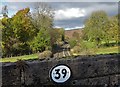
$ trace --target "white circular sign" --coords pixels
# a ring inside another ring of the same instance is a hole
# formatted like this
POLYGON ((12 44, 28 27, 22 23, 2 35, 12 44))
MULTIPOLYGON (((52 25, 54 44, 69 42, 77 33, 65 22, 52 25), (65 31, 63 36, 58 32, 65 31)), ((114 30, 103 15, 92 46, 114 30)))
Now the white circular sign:
POLYGON ((50 72, 50 76, 53 81, 57 83, 63 83, 67 81, 68 81, 71 76, 71 71, 69 67, 65 65, 58 65, 54 67, 53 67, 50 72))

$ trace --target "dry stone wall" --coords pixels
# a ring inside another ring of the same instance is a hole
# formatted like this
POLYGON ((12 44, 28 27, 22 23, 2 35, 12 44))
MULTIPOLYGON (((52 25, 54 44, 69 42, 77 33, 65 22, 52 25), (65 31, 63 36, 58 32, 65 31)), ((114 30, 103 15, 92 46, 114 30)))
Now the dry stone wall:
POLYGON ((23 86, 42 87, 51 85, 56 86, 57 84, 52 81, 51 80, 49 74, 51 68, 58 64, 65 64, 69 66, 72 72, 72 75, 70 79, 67 83, 62 84, 58 84, 61 85, 67 85, 74 86, 87 85, 91 86, 93 85, 97 86, 98 85, 102 85, 105 87, 110 87, 108 86, 114 87, 112 86, 119 87, 120 83, 120 54, 112 54, 110 55, 105 55, 87 56, 82 56, 66 58, 56 59, 58 58, 50 58, 43 60, 36 60, 26 61, 24 62, 28 65, 27 66, 24 70, 25 71, 20 70, 20 68, 16 66, 16 63, 3 63, 2 66, 2 86, 11 86, 15 85, 19 87, 23 86))

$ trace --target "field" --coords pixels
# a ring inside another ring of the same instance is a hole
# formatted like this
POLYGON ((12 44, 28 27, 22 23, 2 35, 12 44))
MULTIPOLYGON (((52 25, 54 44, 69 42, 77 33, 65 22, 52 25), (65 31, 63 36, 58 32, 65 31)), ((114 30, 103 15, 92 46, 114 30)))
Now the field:
POLYGON ((120 48, 116 46, 116 47, 103 48, 99 48, 97 52, 97 54, 104 54, 115 53, 119 53, 119 49, 117 48, 120 48))
POLYGON ((22 60, 37 59, 38 59, 37 54, 30 54, 32 55, 27 55, 15 57, 4 58, 2 59, 1 57, 0 62, 15 62, 21 59, 22 60))
MULTIPOLYGON (((37 59, 38 59, 38 54, 30 54, 32 55, 27 55, 15 57, 6 58, 0 59, 0 62, 15 62, 19 60, 19 59, 23 60, 27 60, 34 59, 32 60, 37 59)), ((97 49, 95 54, 104 54, 115 53, 119 53, 118 46, 114 46, 116 47, 111 47, 99 48, 97 49)))

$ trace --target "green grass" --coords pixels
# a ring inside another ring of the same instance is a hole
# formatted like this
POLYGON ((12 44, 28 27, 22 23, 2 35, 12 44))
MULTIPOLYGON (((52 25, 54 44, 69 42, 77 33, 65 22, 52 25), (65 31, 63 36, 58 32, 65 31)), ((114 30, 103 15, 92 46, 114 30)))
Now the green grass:
MULTIPOLYGON (((30 54, 32 55, 27 55, 15 57, 5 58, 2 59, 1 57, 0 62, 15 62, 19 60, 17 59, 25 60, 34 59, 38 59, 38 55, 36 54, 30 54)), ((95 54, 104 54, 115 53, 119 53, 118 46, 114 46, 116 47, 108 47, 100 48, 96 49, 95 54)), ((92 50, 94 50, 93 48, 92 50)))
POLYGON ((1 57, 0 62, 15 62, 19 60, 19 59, 24 60, 34 59, 38 59, 38 55, 36 54, 30 54, 32 55, 27 55, 15 57, 4 58, 2 59, 1 57))
POLYGON ((115 53, 119 53, 118 46, 114 46, 116 47, 109 47, 101 48, 97 49, 96 55, 97 54, 104 54, 115 53))
POLYGON ((96 49, 94 48, 88 49, 87 51, 83 51, 79 54, 73 53, 73 55, 76 55, 74 56, 79 55, 90 55, 103 54, 107 54, 116 53, 120 53, 118 49, 118 46, 114 46, 116 47, 105 47, 96 49))
MULTIPOLYGON (((117 43, 114 41, 115 40, 109 42, 110 47, 109 45, 109 47, 103 46, 105 45, 105 41, 101 41, 103 42, 100 44, 104 45, 100 47, 102 48, 94 49, 95 47, 95 43, 93 42, 88 41, 86 42, 85 43, 88 49, 92 50, 90 51, 95 50, 95 54, 103 54, 116 53, 120 53, 118 49, 118 46, 113 46, 117 43), (114 45, 111 45, 112 44, 114 45)), ((120 47, 120 46, 119 45, 119 47, 120 47)))

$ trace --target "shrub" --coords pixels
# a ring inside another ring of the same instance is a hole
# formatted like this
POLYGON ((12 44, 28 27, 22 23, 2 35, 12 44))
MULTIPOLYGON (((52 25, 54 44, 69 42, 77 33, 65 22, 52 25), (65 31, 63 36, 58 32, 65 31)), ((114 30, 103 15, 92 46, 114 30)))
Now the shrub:
POLYGON ((81 50, 80 55, 91 55, 95 54, 96 48, 95 49, 96 46, 94 42, 86 41, 81 41, 80 44, 81 50))
POLYGON ((74 39, 70 39, 72 40, 69 40, 70 47, 73 48, 77 43, 78 42, 74 39))
POLYGON ((73 55, 76 55, 74 54, 79 55, 81 51, 81 47, 79 46, 75 46, 70 50, 73 55))
POLYGON ((41 53, 39 53, 38 58, 41 59, 46 58, 50 58, 52 56, 52 52, 48 50, 46 51, 45 51, 41 53))

